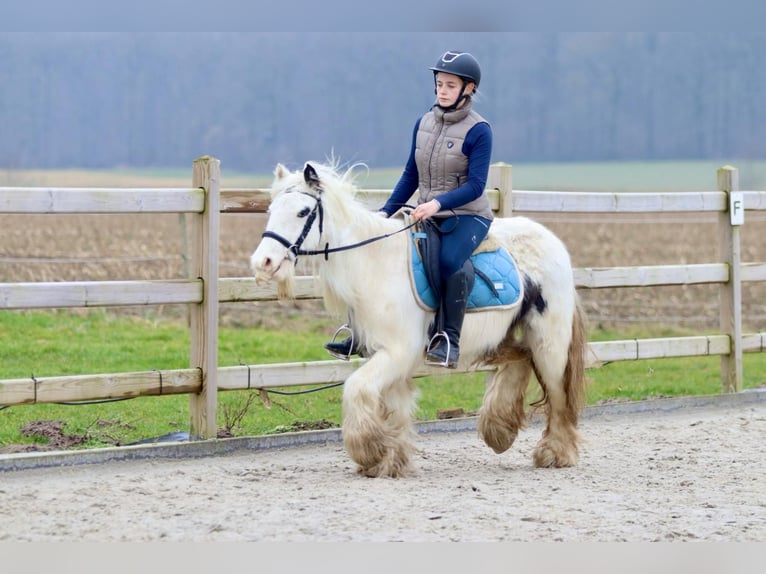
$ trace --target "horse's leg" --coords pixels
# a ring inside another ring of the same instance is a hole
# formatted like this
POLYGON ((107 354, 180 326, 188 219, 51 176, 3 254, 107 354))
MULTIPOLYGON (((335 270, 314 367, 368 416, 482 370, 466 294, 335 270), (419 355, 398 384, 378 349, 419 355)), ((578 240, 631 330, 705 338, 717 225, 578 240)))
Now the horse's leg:
POLYGON ((384 458, 375 468, 368 469, 365 474, 372 476, 404 476, 412 474, 413 470, 411 457, 415 450, 415 434, 413 422, 416 404, 416 390, 411 377, 399 379, 383 390, 383 400, 385 412, 385 424, 393 440, 392 448, 388 449, 384 458))
POLYGON ((481 437, 487 445, 499 454, 510 448, 515 440, 519 430, 524 427, 525 413, 524 407, 525 391, 528 385, 532 370, 532 366, 529 357, 521 357, 517 360, 512 360, 498 366, 486 388, 478 422, 478 430, 481 437))
POLYGON ((532 351, 534 371, 545 393, 547 422, 543 435, 533 453, 534 464, 539 467, 561 467, 572 466, 577 463, 579 438, 577 424, 584 391, 583 350, 585 342, 579 309, 574 310, 574 322, 556 320, 557 316, 548 309, 544 314, 533 319, 530 323, 525 337, 532 351))
POLYGON ((411 473, 411 454, 413 450, 412 414, 415 407, 415 394, 409 372, 402 369, 403 360, 394 361, 385 350, 379 350, 345 381, 343 397, 343 434, 344 444, 349 455, 358 465, 360 474, 368 476, 403 476, 411 473))

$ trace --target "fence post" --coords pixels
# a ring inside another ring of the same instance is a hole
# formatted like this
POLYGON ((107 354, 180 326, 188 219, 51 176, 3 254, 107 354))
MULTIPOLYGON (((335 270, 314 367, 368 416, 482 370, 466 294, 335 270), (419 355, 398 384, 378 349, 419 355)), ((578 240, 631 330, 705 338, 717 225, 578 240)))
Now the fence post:
POLYGON ((490 165, 487 184, 488 189, 498 189, 500 200, 498 212, 498 217, 511 217, 513 209, 512 192, 512 165, 501 162, 490 165))
POLYGON ((740 231, 739 226, 732 223, 731 196, 738 191, 738 172, 736 168, 726 165, 717 170, 718 189, 726 194, 728 208, 719 214, 719 255, 729 268, 729 277, 727 283, 722 284, 719 295, 720 307, 720 331, 730 337, 730 354, 721 356, 722 393, 741 392, 743 384, 743 376, 742 355, 743 351, 742 332, 742 297, 740 231))
POLYGON ((220 160, 206 156, 194 160, 192 186, 205 190, 205 212, 191 216, 189 228, 190 237, 189 244, 190 250, 189 277, 203 279, 203 298, 201 303, 190 305, 190 367, 200 369, 202 381, 201 392, 190 394, 190 439, 215 438, 217 431, 216 413, 217 409, 218 331, 219 222, 220 218, 219 200, 220 190, 220 160))

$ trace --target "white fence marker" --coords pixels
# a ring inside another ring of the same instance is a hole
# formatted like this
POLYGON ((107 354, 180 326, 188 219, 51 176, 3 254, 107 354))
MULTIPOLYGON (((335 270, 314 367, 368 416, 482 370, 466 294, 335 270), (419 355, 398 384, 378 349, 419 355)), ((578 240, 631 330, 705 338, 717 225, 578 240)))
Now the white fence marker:
POLYGON ((744 202, 744 195, 740 192, 731 192, 729 195, 729 201, 730 221, 732 226, 739 226, 744 224, 745 209, 744 202))

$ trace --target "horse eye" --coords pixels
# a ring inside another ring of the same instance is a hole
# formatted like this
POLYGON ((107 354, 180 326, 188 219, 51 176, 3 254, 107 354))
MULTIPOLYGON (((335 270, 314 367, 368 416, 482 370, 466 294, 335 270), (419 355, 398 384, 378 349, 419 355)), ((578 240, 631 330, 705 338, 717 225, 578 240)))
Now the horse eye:
POLYGON ((298 214, 298 217, 302 218, 307 217, 310 212, 310 210, 308 207, 304 207, 298 214))

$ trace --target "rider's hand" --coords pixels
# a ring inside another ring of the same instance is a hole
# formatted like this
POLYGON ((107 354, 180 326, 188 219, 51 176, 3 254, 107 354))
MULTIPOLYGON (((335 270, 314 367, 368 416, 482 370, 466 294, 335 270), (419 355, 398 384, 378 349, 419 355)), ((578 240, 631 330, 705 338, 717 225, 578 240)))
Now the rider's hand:
POLYGON ((433 216, 441 210, 441 205, 436 198, 425 203, 418 205, 412 213, 412 217, 416 220, 425 220, 433 216))

